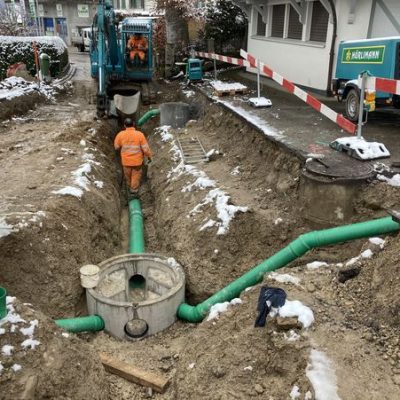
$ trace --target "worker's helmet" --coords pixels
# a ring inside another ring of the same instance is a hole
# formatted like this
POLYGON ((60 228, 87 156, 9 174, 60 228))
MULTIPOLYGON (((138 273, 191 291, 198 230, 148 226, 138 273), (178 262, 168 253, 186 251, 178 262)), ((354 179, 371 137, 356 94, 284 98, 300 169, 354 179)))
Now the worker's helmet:
POLYGON ((132 119, 130 118, 126 118, 124 122, 124 126, 127 127, 133 127, 134 125, 134 123, 132 119))

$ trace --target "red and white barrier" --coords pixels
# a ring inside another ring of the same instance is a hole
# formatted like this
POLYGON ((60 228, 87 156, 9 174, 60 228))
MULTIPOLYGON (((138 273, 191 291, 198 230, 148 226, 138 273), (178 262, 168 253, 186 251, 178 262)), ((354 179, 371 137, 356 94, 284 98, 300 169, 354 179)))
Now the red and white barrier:
MULTIPOLYGON (((355 134, 357 127, 355 124, 348 120, 342 115, 337 113, 303 90, 296 86, 291 82, 281 76, 266 65, 260 61, 260 70, 261 74, 270 78, 277 82, 291 93, 295 95, 319 112, 334 122, 346 131, 352 134, 355 134)), ((232 64, 253 68, 257 68, 257 59, 243 50, 241 50, 241 55, 244 59, 233 58, 212 53, 198 52, 195 53, 197 56, 210 59, 213 59, 232 64)))
MULTIPOLYGON (((261 72, 271 78, 293 94, 305 102, 319 112, 334 122, 346 131, 350 133, 355 134, 357 126, 342 115, 337 113, 306 92, 295 85, 290 81, 284 78, 276 72, 260 61, 261 72)), ((256 58, 243 50, 241 50, 241 56, 250 62, 251 67, 256 67, 256 58)))
POLYGON ((383 92, 400 95, 400 80, 394 80, 385 78, 373 77, 367 77, 366 82, 366 89, 371 90, 383 92))

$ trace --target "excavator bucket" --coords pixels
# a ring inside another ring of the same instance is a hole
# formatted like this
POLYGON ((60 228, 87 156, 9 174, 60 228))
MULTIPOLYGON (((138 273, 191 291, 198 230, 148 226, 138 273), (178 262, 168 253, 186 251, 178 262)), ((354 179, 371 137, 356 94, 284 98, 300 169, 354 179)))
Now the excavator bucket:
POLYGON ((125 117, 132 117, 137 111, 139 107, 140 101, 140 92, 138 92, 132 96, 124 96, 118 94, 114 95, 114 104, 117 111, 120 116, 125 117))

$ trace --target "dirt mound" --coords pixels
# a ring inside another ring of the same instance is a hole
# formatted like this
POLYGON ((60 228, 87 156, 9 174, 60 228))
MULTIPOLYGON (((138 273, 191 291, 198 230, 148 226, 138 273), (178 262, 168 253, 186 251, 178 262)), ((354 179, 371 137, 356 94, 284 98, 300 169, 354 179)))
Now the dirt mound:
POLYGON ((83 292, 79 282, 79 269, 83 264, 99 262, 117 253, 120 247, 120 234, 119 227, 120 205, 119 191, 111 139, 115 128, 110 125, 93 121, 93 110, 78 111, 78 105, 67 100, 63 103, 43 106, 21 121, 12 121, 1 127, 0 132, 4 134, 5 152, 0 153, 1 179, 13 183, 2 189, 0 207, 4 213, 0 224, 4 230, 0 236, 0 279, 5 287, 24 301, 31 302, 52 318, 59 318, 81 312, 79 303, 83 292))
POLYGON ((1 387, 0 398, 5 400, 20 399, 108 399, 108 386, 105 374, 98 357, 91 347, 83 342, 74 335, 67 334, 58 329, 55 324, 41 313, 32 309, 29 305, 24 305, 14 298, 8 298, 9 313, 5 323, 2 321, 0 328, 0 347, 3 351, 0 355, 0 383, 1 387))
MULTIPOLYGON (((174 392, 177 399, 211 399, 215 400, 244 399, 255 397, 271 399, 287 399, 294 386, 298 386, 303 394, 312 389, 305 375, 309 353, 309 344, 307 339, 303 337, 293 341, 287 340, 290 335, 286 332, 277 330, 276 321, 268 319, 266 327, 262 328, 255 328, 254 324, 257 314, 256 309, 258 294, 258 286, 251 291, 241 296, 242 304, 229 306, 228 311, 220 315, 218 320, 205 321, 193 332, 187 338, 174 381, 174 392)), ((298 329, 296 335, 302 331, 298 329)))

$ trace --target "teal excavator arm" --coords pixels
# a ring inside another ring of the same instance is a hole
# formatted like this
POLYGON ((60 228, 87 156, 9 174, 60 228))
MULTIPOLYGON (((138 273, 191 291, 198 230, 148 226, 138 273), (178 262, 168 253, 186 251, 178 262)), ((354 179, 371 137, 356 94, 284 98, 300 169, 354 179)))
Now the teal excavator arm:
POLYGON ((115 14, 110 0, 101 0, 97 8, 96 24, 95 25, 97 29, 97 45, 98 67, 98 81, 97 104, 97 111, 100 116, 104 115, 108 109, 108 105, 107 86, 109 78, 107 74, 107 65, 113 69, 118 65, 119 61, 118 44, 115 14))

